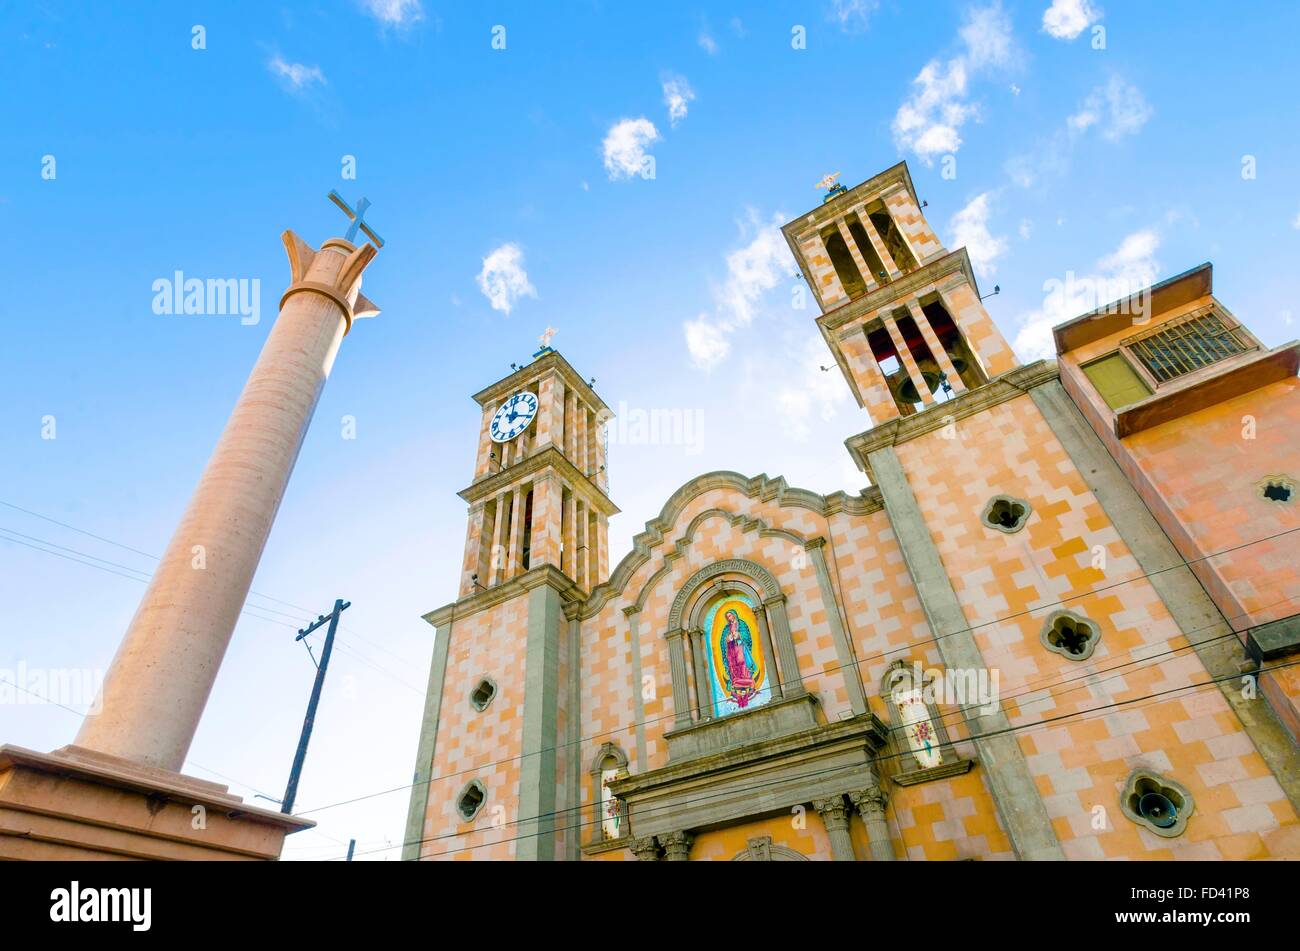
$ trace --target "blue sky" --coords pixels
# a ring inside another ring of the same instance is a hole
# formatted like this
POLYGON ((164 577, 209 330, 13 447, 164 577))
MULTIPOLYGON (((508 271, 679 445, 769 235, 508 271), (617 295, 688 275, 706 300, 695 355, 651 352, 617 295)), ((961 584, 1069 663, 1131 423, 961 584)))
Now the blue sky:
MULTIPOLYGON (((764 472, 819 491, 862 487, 841 442, 871 424, 850 398, 806 310, 792 307, 793 267, 776 227, 820 202, 814 182, 834 170, 850 185, 906 158, 931 222, 948 246, 969 246, 992 314, 1025 359, 1044 355, 1045 328, 1078 312, 1044 288, 1074 275, 1152 281, 1212 259, 1218 296, 1270 346, 1296 337, 1291 275, 1300 245, 1300 134, 1294 115, 1296 5, 1254 4, 1246 21, 1211 3, 955 2, 439 4, 428 0, 339 0, 327 3, 132 4, 9 3, 0 8, 0 81, 7 93, 0 156, 0 257, 5 263, 0 389, 0 592, 7 609, 0 670, 105 669, 161 552, 269 330, 288 273, 278 234, 289 226, 315 245, 346 224, 325 193, 374 201, 367 218, 389 243, 367 273, 365 291, 384 311, 345 339, 186 769, 245 794, 281 795, 314 671, 294 631, 341 596, 351 600, 298 798, 305 811, 406 785, 411 773, 433 631, 419 617, 454 597, 466 512, 454 493, 471 479, 478 413, 469 396, 530 356, 542 330, 617 411, 686 411, 700 428, 675 444, 611 444, 612 546, 616 557, 677 486, 705 470, 764 472), (154 313, 152 284, 180 270, 188 277, 259 280, 262 320, 154 313)), ((395 859, 408 796, 401 791, 311 813, 322 825, 289 841, 287 858, 337 857, 352 836, 367 859, 395 859)), ((78 717, 57 705, 0 704, 0 740, 48 750, 72 741, 78 717)))

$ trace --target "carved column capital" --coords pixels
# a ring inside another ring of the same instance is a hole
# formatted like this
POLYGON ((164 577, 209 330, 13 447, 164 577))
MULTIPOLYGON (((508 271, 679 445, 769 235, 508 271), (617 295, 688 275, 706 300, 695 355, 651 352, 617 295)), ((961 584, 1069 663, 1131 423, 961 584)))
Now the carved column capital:
POLYGON ((666 861, 688 861, 690 849, 694 838, 689 832, 679 831, 669 833, 662 837, 662 844, 664 848, 666 861))
POLYGON ((861 814, 865 816, 869 814, 883 814, 887 803, 887 793, 879 786, 871 786, 848 794, 856 810, 861 814))
POLYGON ((632 839, 629 847, 640 861, 657 861, 659 857, 659 844, 654 836, 632 839))
POLYGON ((824 799, 814 800, 812 804, 821 817, 828 831, 847 829, 849 821, 849 813, 842 794, 824 799))

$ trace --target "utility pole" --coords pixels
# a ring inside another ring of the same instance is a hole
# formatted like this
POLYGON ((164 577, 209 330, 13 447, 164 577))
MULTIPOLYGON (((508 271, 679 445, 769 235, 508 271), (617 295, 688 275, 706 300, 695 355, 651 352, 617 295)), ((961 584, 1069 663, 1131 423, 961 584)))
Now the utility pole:
POLYGON ((329 625, 311 696, 281 809, 283 814, 291 814, 296 797, 297 789, 311 734, 341 612, 351 606, 340 598, 329 615, 320 615, 316 621, 298 632, 297 641, 302 640, 328 621, 329 625))

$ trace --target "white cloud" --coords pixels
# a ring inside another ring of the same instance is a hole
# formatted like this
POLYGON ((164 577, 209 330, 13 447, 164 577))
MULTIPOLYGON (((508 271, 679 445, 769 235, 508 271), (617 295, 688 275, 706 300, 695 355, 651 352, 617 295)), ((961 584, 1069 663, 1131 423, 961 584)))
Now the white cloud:
POLYGON ((832 0, 831 7, 828 13, 828 18, 839 25, 840 29, 845 32, 859 32, 867 27, 871 16, 879 6, 879 0, 832 0))
POLYGON ((700 33, 697 41, 701 48, 705 50, 709 55, 713 55, 717 53, 719 48, 717 43, 707 29, 703 29, 700 33))
POLYGON ((952 218, 949 227, 951 235, 950 246, 966 248, 977 275, 988 276, 995 273, 994 261, 1007 251, 1008 244, 1004 237, 996 237, 989 231, 988 222, 991 209, 991 196, 989 192, 984 192, 976 197, 952 218))
POLYGON ((1011 63, 1014 49, 1011 22, 998 3, 990 6, 971 10, 959 33, 965 45, 968 66, 973 70, 991 66, 1005 67, 1011 63))
POLYGON ((1115 251, 1100 258, 1089 273, 1076 274, 1072 271, 1043 283, 1045 296, 1041 307, 1021 316, 1014 347, 1023 360, 1032 360, 1055 355, 1051 331, 1054 326, 1134 293, 1155 283, 1161 267, 1155 256, 1160 244, 1160 235, 1155 229, 1147 228, 1127 235, 1115 251))
POLYGON ((779 354, 784 368, 780 377, 791 382, 780 384, 774 394, 776 414, 786 436, 794 442, 804 442, 811 434, 814 411, 825 423, 834 418, 839 406, 851 404, 852 397, 844 377, 830 356, 822 339, 816 335, 806 338, 802 352, 793 347, 779 354), (830 367, 826 372, 819 368, 823 365, 830 367))
POLYGON ((928 166, 937 155, 956 152, 962 144, 960 129, 969 120, 978 116, 978 106, 968 101, 970 80, 987 70, 1009 68, 1017 65, 1017 54, 1009 19, 998 2, 989 6, 970 10, 959 33, 963 51, 945 63, 934 58, 924 66, 913 81, 913 93, 897 110, 892 126, 895 143, 900 149, 911 150, 928 166))
POLYGON ((1300 212, 1298 212, 1296 216, 1292 222, 1292 227, 1300 231, 1300 212))
POLYGON ((658 130, 648 119, 642 117, 635 119, 623 119, 611 126, 603 142, 604 164, 611 180, 630 177, 641 172, 647 159, 645 148, 660 138, 658 130))
POLYGON ((318 66, 308 66, 298 63, 288 63, 278 55, 269 60, 268 67, 271 72, 283 81, 287 88, 297 91, 305 90, 316 84, 325 84, 326 80, 324 74, 318 66))
POLYGON ((1067 125, 1071 133, 1078 135, 1095 126, 1099 128, 1103 137, 1111 141, 1117 141, 1125 136, 1137 133, 1152 116, 1153 110, 1136 86, 1116 76, 1111 78, 1106 85, 1094 88, 1085 99, 1077 112, 1068 118, 1067 125))
POLYGON ((1104 11, 1094 6, 1089 0, 1053 0, 1052 4, 1044 13, 1042 19, 1043 30, 1056 39, 1071 41, 1078 37, 1087 27, 1101 19, 1104 11))
POLYGON ((483 260, 482 269, 476 278, 479 288, 488 300, 492 309, 501 311, 508 316, 519 299, 524 296, 536 298, 537 294, 525 271, 523 251, 516 243, 506 243, 491 251, 483 260))
POLYGON ((727 276, 714 290, 714 306, 711 313, 704 313, 683 325, 687 345, 696 366, 706 368, 730 351, 729 337, 734 331, 752 323, 759 300, 793 270, 793 262, 787 245, 780 231, 785 216, 776 215, 767 223, 761 222, 752 210, 743 228, 754 233, 749 242, 726 256, 727 276))
POLYGON ((423 19, 423 10, 420 0, 360 0, 364 10, 386 27, 405 28, 423 19))
POLYGON ((1030 238, 1032 231, 1032 223, 1030 219, 1025 218, 1020 221, 1018 229, 1019 236, 1026 241, 1030 238))
POLYGON ((701 314, 696 320, 684 322, 683 327, 688 349, 695 364, 702 367, 710 366, 718 360, 726 356, 730 349, 727 333, 721 326, 711 322, 707 314, 701 314))
POLYGON ((673 127, 688 115, 688 104, 695 100, 695 95, 685 77, 668 75, 662 80, 663 100, 669 111, 670 123, 673 127))

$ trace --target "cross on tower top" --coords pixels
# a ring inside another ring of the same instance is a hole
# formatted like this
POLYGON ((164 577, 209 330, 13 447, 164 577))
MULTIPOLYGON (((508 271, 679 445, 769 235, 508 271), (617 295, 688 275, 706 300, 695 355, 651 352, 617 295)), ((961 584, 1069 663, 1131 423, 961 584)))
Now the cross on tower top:
POLYGON ((335 190, 331 190, 328 196, 347 216, 352 223, 345 235, 345 240, 354 243, 358 229, 364 232, 373 242, 377 248, 381 248, 385 245, 383 239, 368 225, 364 221, 364 214, 371 204, 367 198, 363 197, 358 201, 355 212, 335 190))

